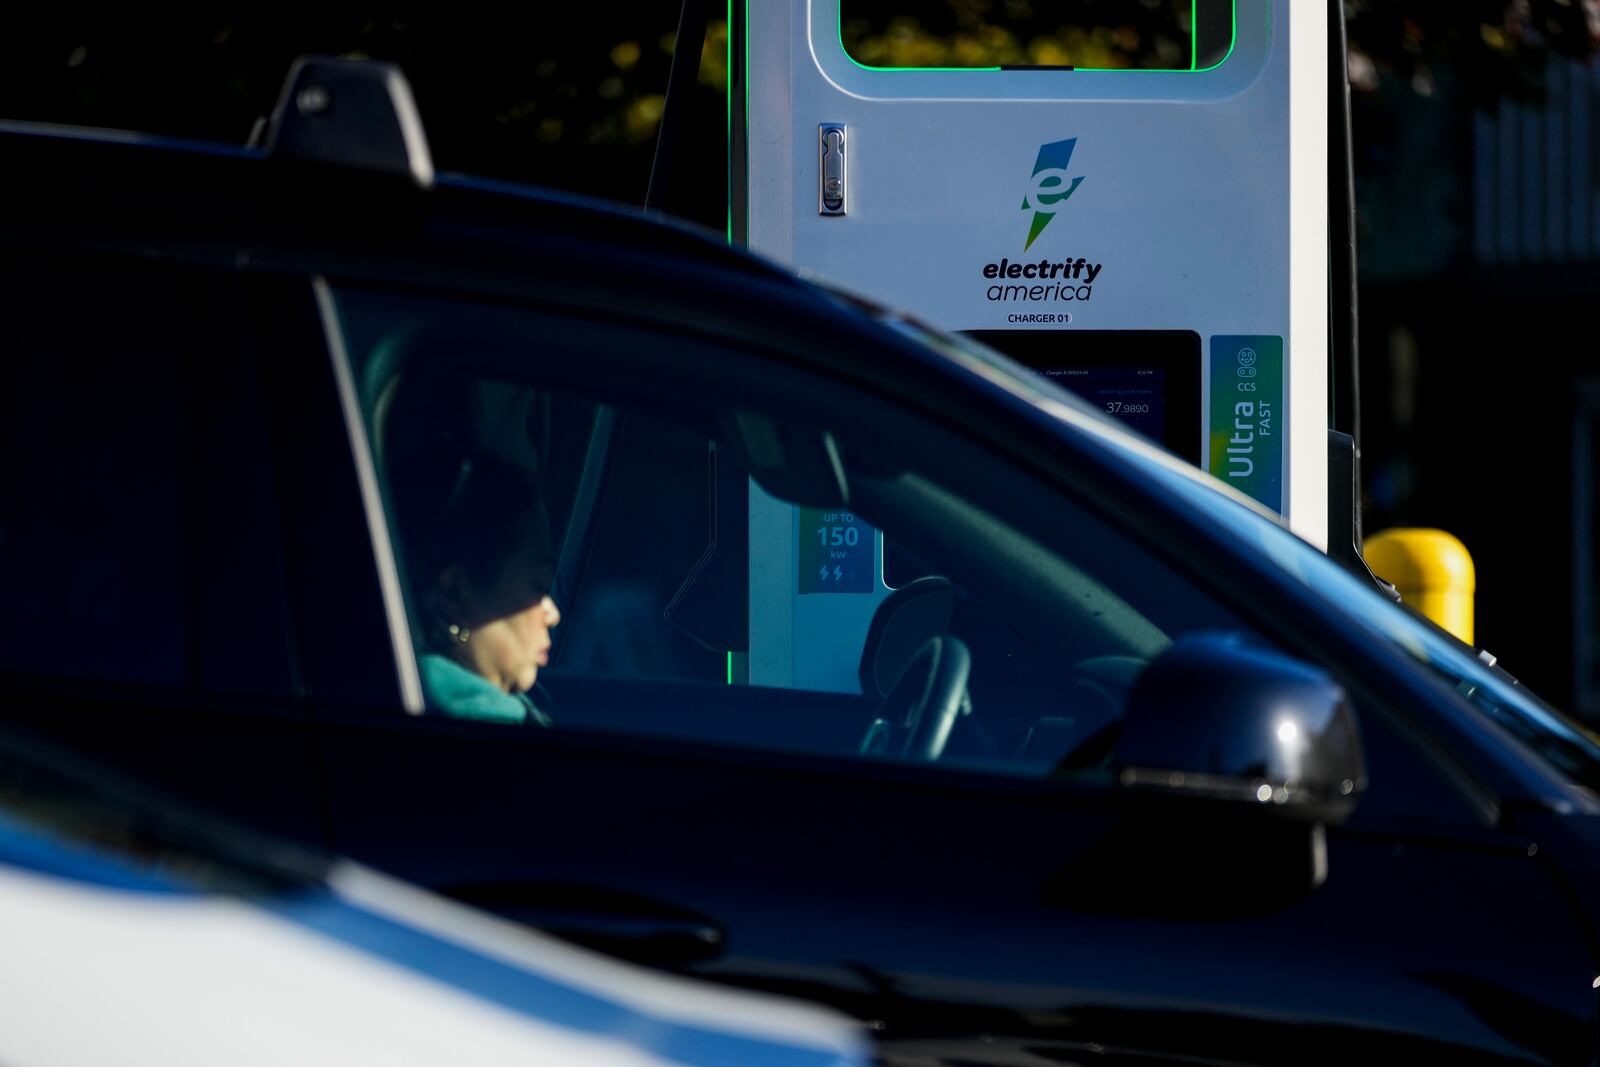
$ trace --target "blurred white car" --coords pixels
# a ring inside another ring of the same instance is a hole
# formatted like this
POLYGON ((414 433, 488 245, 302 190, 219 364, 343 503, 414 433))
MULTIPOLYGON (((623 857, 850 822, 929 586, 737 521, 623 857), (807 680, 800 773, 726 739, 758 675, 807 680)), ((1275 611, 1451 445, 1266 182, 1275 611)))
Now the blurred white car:
POLYGON ((9 1067, 224 1064, 516 1064, 840 1067, 868 1062, 860 1028, 824 1010, 651 973, 522 929, 347 862, 320 859, 157 803, 24 743, 0 745, 0 1062, 9 1067))

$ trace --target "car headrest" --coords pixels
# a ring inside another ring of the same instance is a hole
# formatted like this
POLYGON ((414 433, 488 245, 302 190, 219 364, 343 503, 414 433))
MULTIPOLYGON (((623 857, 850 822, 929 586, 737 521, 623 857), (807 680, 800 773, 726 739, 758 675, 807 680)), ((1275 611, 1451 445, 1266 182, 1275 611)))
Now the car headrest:
POLYGON ((490 342, 426 326, 401 329, 375 346, 361 373, 361 396, 370 415, 372 447, 381 470, 423 457, 492 455, 537 474, 541 472, 549 443, 548 396, 528 386, 491 379, 472 362, 490 342))

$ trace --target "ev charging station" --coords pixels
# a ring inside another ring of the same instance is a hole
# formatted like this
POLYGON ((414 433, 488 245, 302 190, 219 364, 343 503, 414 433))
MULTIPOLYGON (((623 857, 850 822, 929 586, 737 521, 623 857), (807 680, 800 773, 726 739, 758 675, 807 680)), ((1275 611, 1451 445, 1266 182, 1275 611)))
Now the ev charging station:
MULTIPOLYGON (((1329 23, 1323 5, 1291 0, 1195 0, 1190 9, 1191 51, 1186 69, 888 68, 865 65, 847 51, 842 21, 852 0, 758 0, 734 6, 730 36, 745 93, 731 95, 731 230, 754 251, 872 297, 947 330, 967 332, 1044 373, 1281 514, 1298 533, 1326 549, 1329 524, 1329 23)), ((750 594, 749 683, 854 691, 853 658, 884 596, 882 536, 846 513, 818 514, 781 503, 750 488, 750 594), (814 545, 841 547, 851 567, 817 577, 814 545)))

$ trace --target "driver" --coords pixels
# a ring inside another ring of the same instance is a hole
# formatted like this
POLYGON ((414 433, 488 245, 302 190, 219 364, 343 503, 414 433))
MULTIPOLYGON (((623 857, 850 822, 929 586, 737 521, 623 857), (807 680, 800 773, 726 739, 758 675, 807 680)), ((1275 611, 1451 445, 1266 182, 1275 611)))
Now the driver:
POLYGON ((454 717, 542 725, 551 724, 548 695, 537 684, 538 670, 547 665, 552 631, 562 617, 550 593, 554 565, 550 527, 536 481, 523 468, 483 451, 454 458, 435 458, 412 462, 390 473, 413 595, 420 610, 420 672, 428 708, 454 717))

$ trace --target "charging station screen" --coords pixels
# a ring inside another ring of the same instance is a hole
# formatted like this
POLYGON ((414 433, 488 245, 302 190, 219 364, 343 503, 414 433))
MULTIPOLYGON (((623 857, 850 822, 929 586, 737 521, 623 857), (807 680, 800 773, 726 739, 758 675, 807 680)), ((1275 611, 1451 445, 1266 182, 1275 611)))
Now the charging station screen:
POLYGON ((1234 0, 1036 0, 1021 5, 1013 0, 840 0, 840 37, 848 56, 863 66, 882 69, 960 68, 965 69, 1151 70, 1197 72, 1218 67, 1232 51, 1235 27, 1234 0))
POLYGON ((1039 368, 1041 373, 1153 440, 1159 442, 1166 441, 1166 403, 1165 370, 1159 367, 1071 367, 1067 368, 1039 368))
POLYGON ((998 330, 968 331, 968 335, 1035 370, 1180 457, 1198 465, 1202 463, 1201 416, 1201 338, 1190 331, 998 330))

